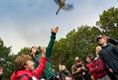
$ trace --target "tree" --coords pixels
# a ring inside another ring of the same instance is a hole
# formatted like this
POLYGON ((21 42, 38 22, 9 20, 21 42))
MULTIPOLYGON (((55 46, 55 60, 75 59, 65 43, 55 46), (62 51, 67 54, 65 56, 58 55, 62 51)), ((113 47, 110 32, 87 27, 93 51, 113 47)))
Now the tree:
POLYGON ((103 33, 107 34, 108 36, 112 36, 114 38, 118 39, 117 35, 118 36, 117 30, 118 32, 118 8, 112 7, 110 9, 106 10, 104 10, 102 14, 100 14, 99 18, 100 16, 99 21, 96 22, 98 23, 96 23, 98 27, 100 27, 102 29, 103 33))
POLYGON ((0 39, 0 66, 3 67, 3 80, 9 80, 10 77, 12 72, 14 69, 13 60, 14 62, 14 55, 10 55, 11 49, 11 47, 6 47, 4 44, 3 40, 0 39))
POLYGON ((29 56, 30 52, 30 48, 29 47, 25 47, 23 48, 18 52, 17 56, 20 55, 24 54, 28 54, 29 56))
POLYGON ((52 64, 55 64, 57 69, 59 68, 57 68, 58 66, 59 60, 65 60, 63 61, 65 65, 66 64, 69 69, 70 69, 70 68, 74 62, 74 58, 77 56, 78 56, 82 59, 81 60, 85 61, 85 57, 90 54, 94 54, 95 48, 97 44, 96 43, 96 36, 100 34, 101 32, 98 28, 94 27, 95 26, 91 27, 86 25, 84 26, 78 27, 76 31, 76 29, 74 29, 67 34, 66 37, 67 38, 62 38, 58 41, 56 42, 54 46, 52 60, 52 64))

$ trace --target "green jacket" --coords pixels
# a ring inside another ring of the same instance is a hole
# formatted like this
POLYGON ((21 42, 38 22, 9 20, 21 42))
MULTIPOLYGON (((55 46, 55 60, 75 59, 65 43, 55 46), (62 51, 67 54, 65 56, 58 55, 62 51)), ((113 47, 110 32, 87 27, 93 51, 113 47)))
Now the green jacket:
MULTIPOLYGON (((56 34, 52 32, 51 35, 49 43, 46 49, 46 55, 47 61, 46 62, 46 66, 43 73, 41 77, 42 78, 46 77, 46 79, 50 79, 48 78, 52 77, 53 72, 51 66, 51 61, 50 63, 51 60, 50 59, 53 47, 55 41, 56 35, 56 34)), ((35 55, 35 60, 34 58, 35 65, 34 65, 36 69, 39 63, 39 60, 41 56, 41 53, 39 53, 35 55)))

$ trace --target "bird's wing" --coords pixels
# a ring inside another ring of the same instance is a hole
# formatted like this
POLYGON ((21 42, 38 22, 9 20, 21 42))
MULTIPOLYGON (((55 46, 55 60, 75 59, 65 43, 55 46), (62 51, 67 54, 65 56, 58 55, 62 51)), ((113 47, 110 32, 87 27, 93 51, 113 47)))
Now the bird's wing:
POLYGON ((61 0, 54 0, 57 5, 59 5, 60 1, 61 0))
POLYGON ((63 8, 64 10, 69 11, 73 9, 75 7, 71 4, 65 4, 65 6, 63 8))

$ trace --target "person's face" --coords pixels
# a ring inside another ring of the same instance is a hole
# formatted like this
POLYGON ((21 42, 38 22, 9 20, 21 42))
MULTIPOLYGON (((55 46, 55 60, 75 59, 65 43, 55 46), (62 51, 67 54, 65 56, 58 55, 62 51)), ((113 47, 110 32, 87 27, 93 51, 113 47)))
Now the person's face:
POLYGON ((77 60, 75 60, 76 65, 77 64, 81 64, 81 62, 78 58, 77 60))
POLYGON ((101 37, 98 42, 101 46, 102 45, 107 42, 107 39, 105 37, 101 37))
POLYGON ((26 63, 26 68, 29 70, 34 70, 34 62, 32 60, 28 60, 26 63))
POLYGON ((34 47, 30 50, 32 50, 32 53, 37 53, 35 52, 39 49, 36 47, 34 47))
POLYGON ((96 54, 97 56, 102 48, 99 46, 97 46, 96 49, 96 54))
POLYGON ((88 56, 86 59, 87 62, 91 62, 90 58, 88 56))

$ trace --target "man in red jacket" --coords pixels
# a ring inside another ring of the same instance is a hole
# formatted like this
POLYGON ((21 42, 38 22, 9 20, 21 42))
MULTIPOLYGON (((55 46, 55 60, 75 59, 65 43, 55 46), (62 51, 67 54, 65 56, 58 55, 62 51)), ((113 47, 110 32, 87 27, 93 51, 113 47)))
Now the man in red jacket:
POLYGON ((16 71, 14 71, 10 79, 11 80, 38 80, 40 77, 45 67, 46 61, 45 55, 45 51, 46 50, 42 49, 42 58, 41 56, 39 63, 40 61, 40 63, 36 69, 34 71, 34 62, 33 62, 31 57, 27 55, 21 55, 16 58, 15 63, 16 71))

